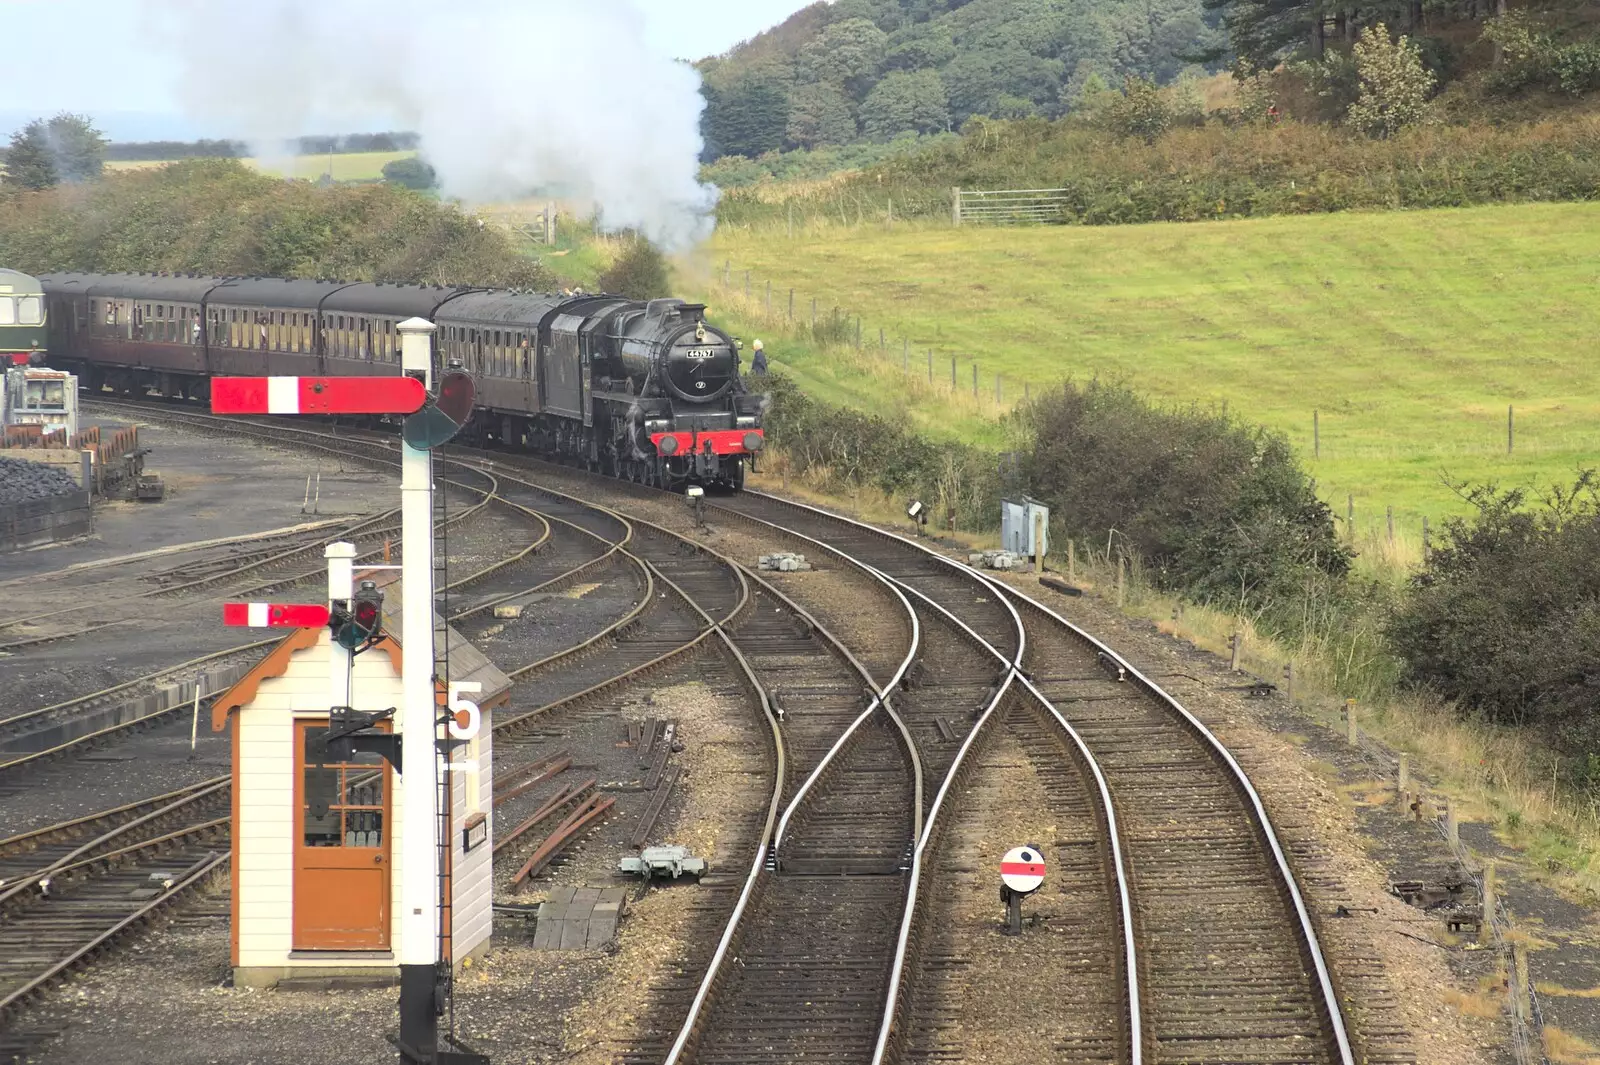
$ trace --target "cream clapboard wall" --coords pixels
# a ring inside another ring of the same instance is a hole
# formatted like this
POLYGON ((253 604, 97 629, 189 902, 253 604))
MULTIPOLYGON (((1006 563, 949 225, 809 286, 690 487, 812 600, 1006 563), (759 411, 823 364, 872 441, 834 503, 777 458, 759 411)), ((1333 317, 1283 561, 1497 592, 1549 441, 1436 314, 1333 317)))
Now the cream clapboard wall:
MULTIPOLYGON (((329 637, 325 634, 316 646, 295 653, 284 676, 263 680, 251 704, 240 711, 240 816, 244 825, 238 841, 240 902, 239 965, 284 966, 292 948, 294 843, 301 826, 294 807, 295 761, 293 717, 325 717, 328 711, 329 637)), ((369 653, 355 657, 352 672, 353 703, 357 710, 375 711, 398 705, 404 691, 386 653, 369 653)), ((402 872, 401 848, 393 847, 391 857, 391 946, 398 941, 400 922, 397 910, 402 872)), ((391 777, 391 825, 401 823, 401 796, 391 777)))
MULTIPOLYGON (((317 645, 294 653, 284 676, 263 680, 252 703, 240 711, 240 831, 236 840, 239 851, 239 966, 284 966, 293 947, 293 885, 294 843, 300 827, 294 805, 295 765, 293 717, 316 718, 327 716, 329 638, 325 633, 317 645)), ((492 793, 493 780, 489 714, 485 712, 480 733, 479 809, 490 818, 490 838, 464 856, 461 828, 467 814, 464 772, 453 779, 453 847, 456 873, 452 895, 456 923, 452 950, 454 962, 479 949, 492 935, 493 850, 492 793)), ((375 651, 356 656, 352 672, 352 701, 356 710, 374 712, 403 704, 403 685, 387 654, 375 651)), ((391 847, 391 948, 398 945, 401 926, 398 905, 401 897, 402 851, 396 839, 391 847)), ((392 773, 390 827, 402 824, 402 791, 392 773)), ((375 958, 375 966, 393 963, 375 958)))

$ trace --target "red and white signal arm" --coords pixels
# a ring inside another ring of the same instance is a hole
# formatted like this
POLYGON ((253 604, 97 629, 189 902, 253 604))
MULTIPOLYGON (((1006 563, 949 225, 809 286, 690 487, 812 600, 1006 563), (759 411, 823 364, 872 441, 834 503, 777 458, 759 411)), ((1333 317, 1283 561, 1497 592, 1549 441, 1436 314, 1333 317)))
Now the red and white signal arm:
POLYGON ((211 410, 217 415, 410 414, 420 409, 427 398, 422 381, 404 376, 376 377, 219 377, 213 379, 211 387, 211 410))
POLYGON ((223 621, 226 626, 313 628, 327 625, 330 619, 330 611, 326 605, 316 604, 230 603, 223 605, 223 621))
POLYGON ((1002 858, 1000 870, 1003 884, 1012 891, 1021 894, 1032 893, 1040 887, 1045 879, 1046 867, 1044 856, 1039 850, 1031 846, 1011 848, 1002 858))

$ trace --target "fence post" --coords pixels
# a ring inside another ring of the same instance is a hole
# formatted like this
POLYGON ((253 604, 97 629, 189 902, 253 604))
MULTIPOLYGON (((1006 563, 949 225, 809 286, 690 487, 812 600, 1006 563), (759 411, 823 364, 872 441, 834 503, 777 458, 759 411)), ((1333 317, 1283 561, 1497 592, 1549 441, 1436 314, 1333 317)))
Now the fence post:
POLYGON ((1514 446, 1514 407, 1508 404, 1507 431, 1507 455, 1512 454, 1514 446))
POLYGON ((928 382, 930 386, 934 383, 934 371, 933 360, 934 352, 930 348, 927 355, 928 375, 928 382))
POLYGON ((1125 570, 1125 560, 1119 557, 1117 561, 1116 592, 1116 603, 1119 608, 1123 607, 1125 602, 1125 587, 1126 583, 1125 570))
POLYGON ((1293 662, 1291 661, 1284 665, 1285 696, 1287 701, 1292 705, 1294 698, 1294 677, 1293 662))
POLYGON ((1353 492, 1347 497, 1347 525, 1352 543, 1354 543, 1356 537, 1356 533, 1354 525, 1354 513, 1353 492))
POLYGON ((884 329, 880 326, 880 352, 885 351, 886 349, 886 334, 884 329))
POLYGON ((957 227, 961 226, 962 220, 961 191, 959 187, 952 187, 952 212, 953 224, 957 227))
POLYGON ((817 300, 814 296, 811 301, 810 316, 810 323, 813 334, 815 334, 817 306, 817 300))
POLYGON ((958 386, 957 383, 957 363, 956 356, 952 354, 951 365, 951 384, 953 393, 958 386))
POLYGON ((995 384, 995 397, 997 406, 1003 404, 1002 375, 997 373, 995 384))
POLYGON ((766 282, 765 305, 765 313, 770 318, 772 311, 772 284, 770 280, 766 282))
POLYGON ((1410 759, 1409 754, 1403 753, 1399 756, 1398 779, 1398 800, 1403 808, 1405 807, 1411 784, 1410 769, 1410 759))
POLYGON ((726 288, 731 282, 731 260, 725 260, 723 284, 726 288))
POLYGON ((1431 551, 1429 522, 1427 516, 1422 516, 1422 544, 1423 558, 1424 562, 1428 561, 1431 555, 1431 551))
POLYGON ((857 351, 860 351, 862 346, 862 322, 859 315, 856 320, 855 339, 855 346, 857 351))
POLYGON ((744 276, 744 298, 748 303, 751 293, 751 271, 746 270, 744 276))
POLYGON ((787 317, 791 324, 794 319, 794 314, 795 290, 791 287, 788 292, 788 307, 787 317))
POLYGON ((1069 539, 1067 547, 1067 566, 1068 578, 1069 584, 1075 580, 1075 540, 1069 539))
POLYGON ((1479 941, 1481 945, 1487 945, 1493 941, 1493 921, 1497 906, 1496 864, 1494 860, 1489 860, 1485 863, 1482 886, 1482 919, 1479 932, 1479 941))
POLYGON ((1345 702, 1346 710, 1347 740, 1350 746, 1359 746, 1359 734, 1357 718, 1356 700, 1348 697, 1345 702))
POLYGON ((1394 515, 1392 505, 1386 507, 1387 533, 1387 540, 1392 547, 1395 538, 1394 531, 1394 515))
POLYGON ((972 365, 972 376, 973 380, 972 391, 975 398, 978 396, 978 387, 979 369, 978 364, 975 360, 972 365))
POLYGON ((903 337, 903 373, 909 375, 909 339, 903 337))
POLYGON ((1313 417, 1314 458, 1320 459, 1320 420, 1319 411, 1313 410, 1313 417))
POLYGON ((1230 672, 1239 672, 1242 645, 1242 640, 1239 631, 1234 631, 1229 638, 1230 660, 1230 672))

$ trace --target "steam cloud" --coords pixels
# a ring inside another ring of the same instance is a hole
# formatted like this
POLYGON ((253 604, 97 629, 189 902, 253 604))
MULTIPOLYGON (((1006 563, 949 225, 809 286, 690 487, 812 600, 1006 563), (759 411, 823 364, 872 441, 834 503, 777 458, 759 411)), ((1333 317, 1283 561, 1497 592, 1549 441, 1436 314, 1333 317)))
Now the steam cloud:
POLYGON ((147 0, 175 31, 165 36, 176 45, 180 92, 190 110, 264 150, 298 135, 349 132, 383 119, 421 134, 421 152, 437 170, 444 193, 475 204, 521 198, 541 187, 566 200, 594 205, 606 229, 635 228, 669 249, 685 248, 709 234, 716 191, 697 182, 702 102, 694 69, 650 49, 641 16, 630 0, 257 0, 220 3, 210 0, 147 0))

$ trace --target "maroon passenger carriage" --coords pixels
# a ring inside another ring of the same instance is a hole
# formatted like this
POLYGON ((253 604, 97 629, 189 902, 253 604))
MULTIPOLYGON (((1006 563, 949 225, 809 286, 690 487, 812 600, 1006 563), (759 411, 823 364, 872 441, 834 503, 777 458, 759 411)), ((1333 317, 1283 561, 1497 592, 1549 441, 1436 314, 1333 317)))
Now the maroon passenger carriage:
POLYGON ((78 373, 87 393, 104 390, 206 401, 211 376, 326 376, 400 373, 399 323, 416 316, 435 322, 438 369, 459 365, 476 379, 479 406, 462 439, 497 443, 572 459, 609 474, 669 488, 689 483, 742 487, 746 466, 763 447, 762 397, 748 393, 739 372, 738 341, 706 322, 704 306, 670 298, 643 303, 612 296, 577 296, 440 286, 180 275, 67 273, 40 278, 48 303, 50 362, 78 373))

